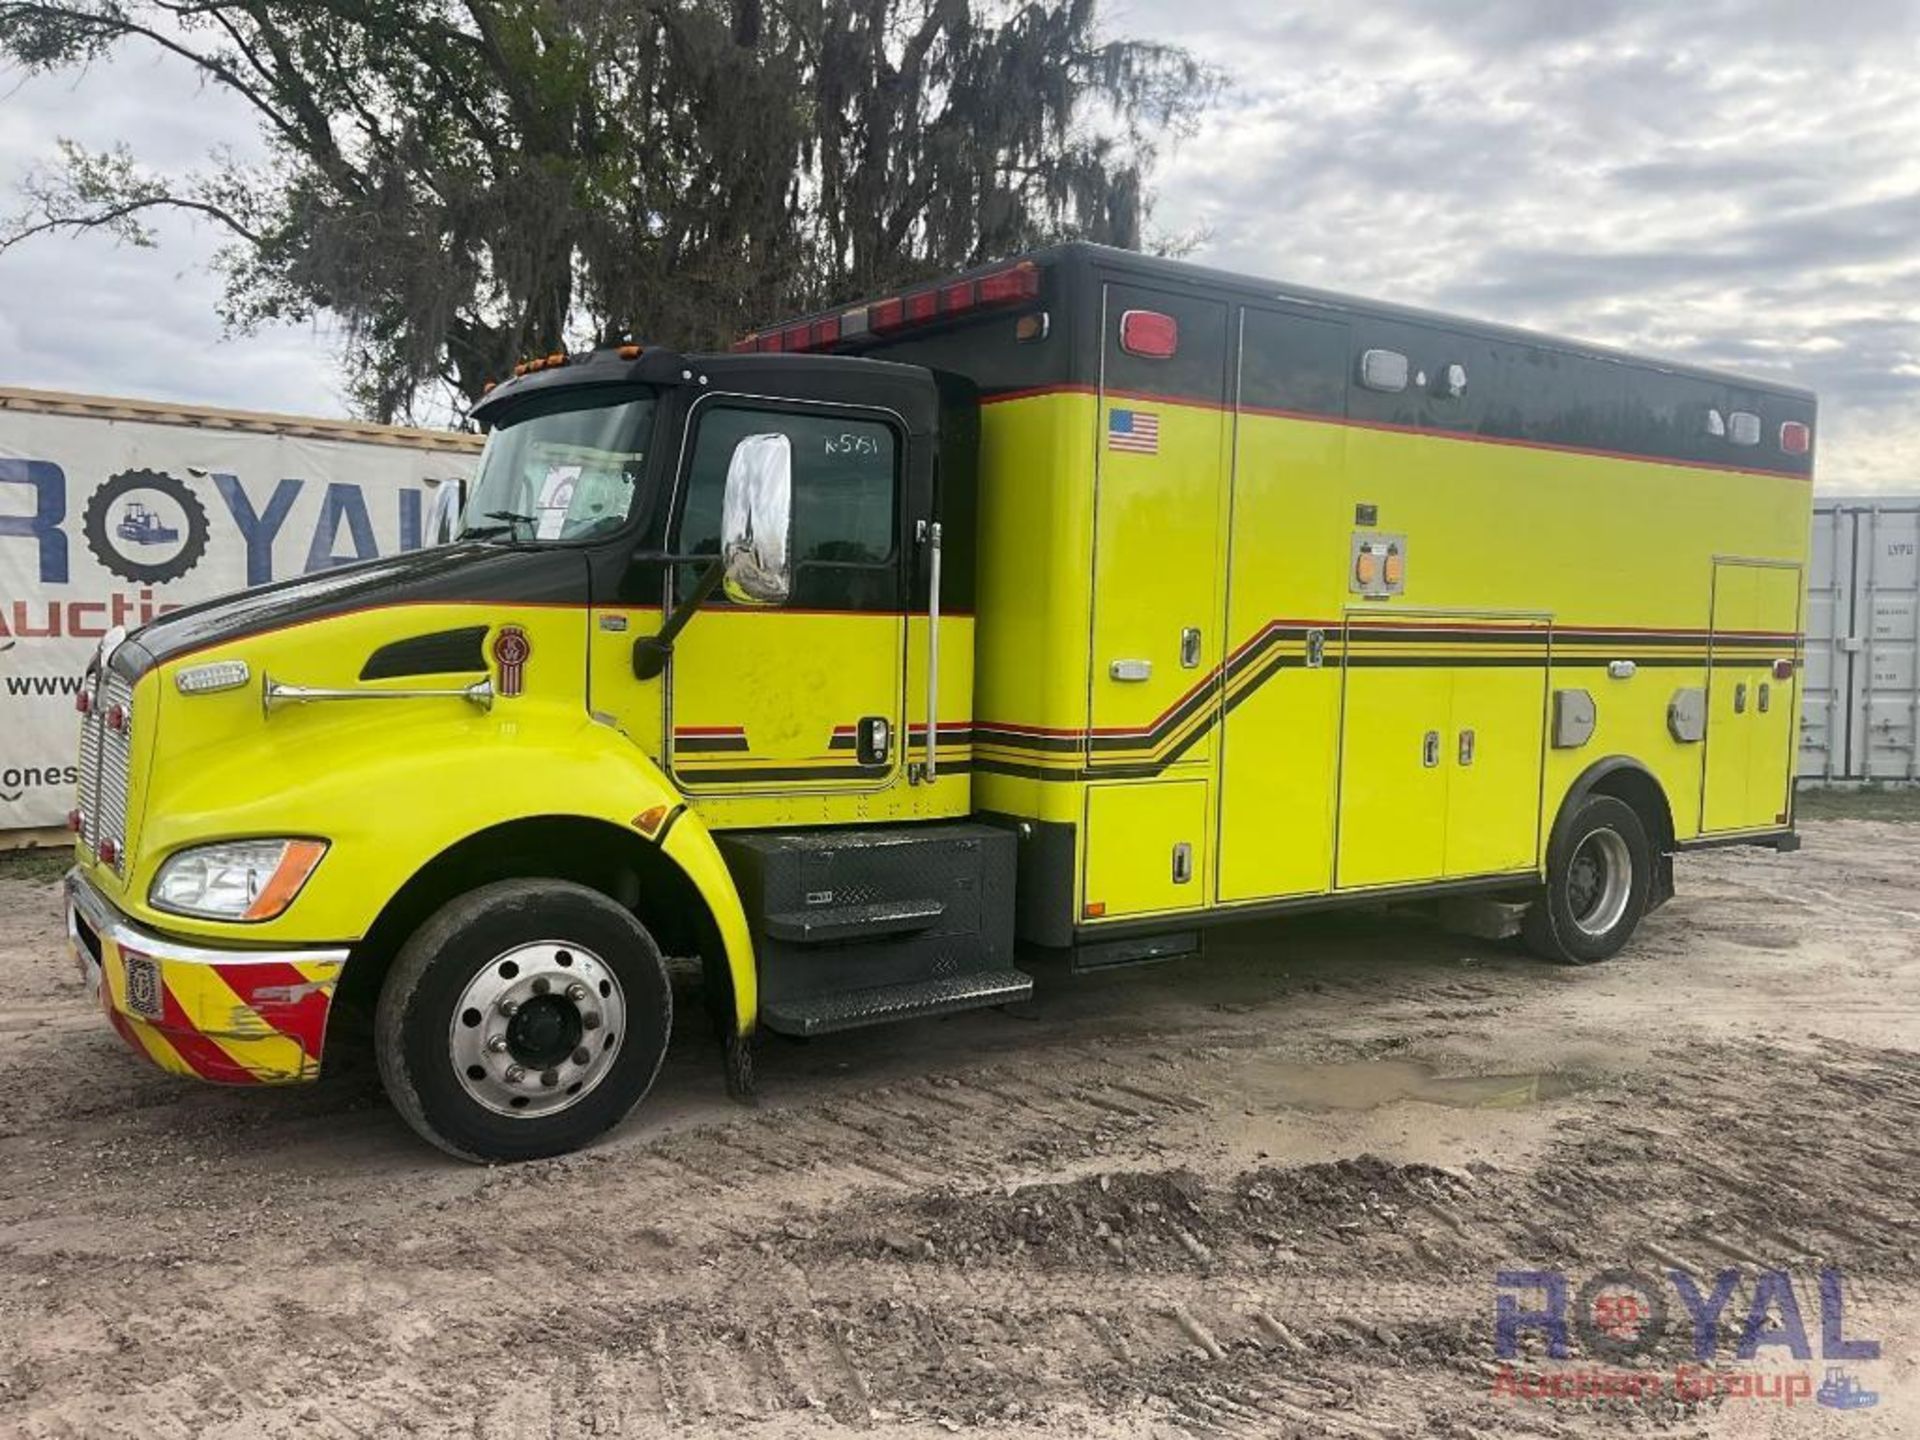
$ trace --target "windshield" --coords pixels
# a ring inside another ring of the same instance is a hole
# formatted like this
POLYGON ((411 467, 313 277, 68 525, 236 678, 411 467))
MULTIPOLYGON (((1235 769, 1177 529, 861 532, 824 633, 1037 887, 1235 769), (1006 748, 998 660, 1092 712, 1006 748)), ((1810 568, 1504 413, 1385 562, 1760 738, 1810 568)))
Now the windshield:
POLYGON ((595 404, 580 392, 551 396, 547 403, 522 410, 495 429, 485 445, 464 517, 461 538, 498 538, 542 542, 573 540, 608 533, 622 526, 638 507, 656 404, 652 391, 621 390, 595 404))

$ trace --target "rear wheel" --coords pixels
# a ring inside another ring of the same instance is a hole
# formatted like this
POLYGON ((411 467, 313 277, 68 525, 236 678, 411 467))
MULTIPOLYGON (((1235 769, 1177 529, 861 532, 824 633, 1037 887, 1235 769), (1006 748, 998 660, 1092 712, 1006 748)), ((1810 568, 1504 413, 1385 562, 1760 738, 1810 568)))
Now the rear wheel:
POLYGON ((1653 872, 1652 846, 1643 823, 1631 806, 1613 796, 1594 795, 1584 798, 1553 845, 1549 858, 1546 889, 1524 917, 1523 933, 1530 950, 1543 958, 1566 964, 1587 964, 1610 958, 1627 943, 1644 913, 1653 872))
POLYGON ((376 1013, 375 1045, 382 1078, 394 1105, 420 1135, 449 1153, 479 1162, 521 1160, 562 1153, 586 1144, 622 1119, 651 1087, 665 1053, 671 1026, 671 990, 658 947, 632 914, 600 893, 568 882, 512 879, 457 897, 428 919, 403 946, 385 980, 376 1013))

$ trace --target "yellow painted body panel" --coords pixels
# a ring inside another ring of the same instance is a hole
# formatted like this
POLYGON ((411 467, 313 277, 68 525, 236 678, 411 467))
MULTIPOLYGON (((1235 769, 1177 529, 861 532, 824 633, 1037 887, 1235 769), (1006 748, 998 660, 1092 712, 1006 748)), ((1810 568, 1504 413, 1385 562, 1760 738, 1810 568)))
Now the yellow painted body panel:
POLYGON ((1127 453, 1103 446, 1098 453, 1093 589, 1092 662, 1088 674, 1092 741, 1087 763, 1098 770, 1167 756, 1176 749, 1184 761, 1205 761, 1213 751, 1212 707, 1187 715, 1179 709, 1218 667, 1221 639, 1218 615, 1219 515, 1225 424, 1219 411, 1192 407, 1169 407, 1124 400, 1102 402, 1102 426, 1115 410, 1154 415, 1159 423, 1159 454, 1127 453), (1190 630, 1198 641, 1183 652, 1183 635, 1190 630))
POLYGON ((1209 890, 1204 865, 1208 786, 1203 779, 1123 783, 1096 783, 1086 787, 1085 829, 1088 839, 1085 887, 1086 905, 1111 919, 1201 909, 1209 890), (1192 863, 1183 880, 1176 873, 1174 851, 1178 845, 1188 845, 1192 863))
MULTIPOLYGON (((1767 560, 1771 599, 1747 602, 1742 662, 1754 670, 1798 655, 1800 570, 1805 557, 1810 496, 1804 479, 1362 427, 1302 416, 1232 410, 1226 524, 1217 527, 1213 576, 1204 561, 1212 408, 1128 400, 1159 415, 1161 454, 1096 457, 1108 414, 1093 394, 1068 390, 985 406, 976 804, 981 809, 1080 826, 1073 922, 1090 930, 1140 912, 1127 900, 1093 894, 1090 875, 1117 875, 1111 853, 1087 799, 1089 785, 1198 781, 1206 787, 1208 905, 1217 909, 1352 888, 1538 871, 1551 825, 1570 786, 1596 760, 1625 756, 1651 772, 1669 800, 1677 840, 1699 837, 1708 746, 1674 739, 1666 718, 1676 691, 1707 686, 1716 556, 1767 560), (1101 626, 1102 606, 1168 638, 1152 658, 1157 682, 1186 596, 1217 576, 1219 646, 1206 643, 1215 699, 1105 780, 1075 749, 1077 735, 1097 745, 1104 720, 1148 724, 1187 688, 1100 711, 1108 666, 1121 647, 1101 626), (1158 536, 1114 600, 1095 543, 1094 470, 1128 481, 1128 536, 1158 536), (1444 622, 1459 635, 1401 648, 1411 674, 1344 669, 1343 631, 1350 614, 1363 626, 1444 622), (1405 591, 1379 600, 1356 595, 1347 582, 1354 534, 1405 537, 1405 591), (1579 747, 1555 748, 1549 733, 1555 688, 1584 689, 1596 705, 1594 734, 1579 747), (1419 763, 1426 730, 1441 732, 1438 774, 1419 763), (1476 731, 1474 760, 1460 764, 1460 730, 1476 731), (1093 699, 1080 704, 1069 682, 1084 675, 1093 699), (1312 635, 1325 642, 1321 665, 1306 662, 1312 635), (1372 507, 1373 525, 1356 524, 1356 507, 1372 507)), ((1742 779, 1718 824, 1757 833, 1778 828, 1784 810, 1797 679, 1773 682, 1768 739, 1734 764, 1742 779)), ((1143 883, 1164 867, 1158 836, 1138 861, 1143 883)))
POLYGON ((1444 755, 1446 718, 1452 701, 1452 674, 1440 668, 1410 667, 1348 669, 1340 763, 1339 843, 1336 878, 1342 889, 1397 884, 1441 876, 1445 864, 1449 786, 1452 770, 1444 755))
POLYGON ((1701 827, 1709 833, 1768 827, 1783 823, 1790 806, 1792 752, 1797 740, 1798 669, 1790 679, 1775 676, 1772 664, 1788 652, 1760 650, 1739 643, 1740 636, 1799 628, 1803 573, 1796 567, 1725 561, 1716 565, 1712 607, 1714 640, 1707 683, 1708 721, 1701 827))

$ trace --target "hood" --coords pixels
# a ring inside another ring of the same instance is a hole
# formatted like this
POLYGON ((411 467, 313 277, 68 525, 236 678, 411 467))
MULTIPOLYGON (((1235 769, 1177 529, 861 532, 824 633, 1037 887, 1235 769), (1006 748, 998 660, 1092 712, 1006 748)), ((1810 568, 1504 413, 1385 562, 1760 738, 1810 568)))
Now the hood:
POLYGON ((573 547, 518 548, 467 541, 365 562, 254 588, 171 612, 132 633, 112 654, 111 667, 131 681, 165 661, 265 632, 316 621, 347 612, 400 605, 442 603, 587 604, 588 568, 584 555, 573 547))

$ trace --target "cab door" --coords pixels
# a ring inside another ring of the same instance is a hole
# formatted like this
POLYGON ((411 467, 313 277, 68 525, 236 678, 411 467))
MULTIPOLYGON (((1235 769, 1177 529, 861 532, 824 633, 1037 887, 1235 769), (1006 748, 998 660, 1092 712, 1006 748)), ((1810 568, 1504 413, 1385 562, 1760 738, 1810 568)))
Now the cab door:
POLYGON ((677 784, 690 794, 747 797, 764 793, 866 793, 892 786, 902 774, 905 634, 901 512, 908 437, 887 411, 714 395, 701 400, 689 418, 669 546, 675 554, 695 559, 674 567, 672 605, 698 581, 706 557, 720 554, 723 490, 736 447, 784 438, 792 464, 791 584, 784 602, 745 604, 718 587, 675 642, 667 675, 666 765, 677 784))

